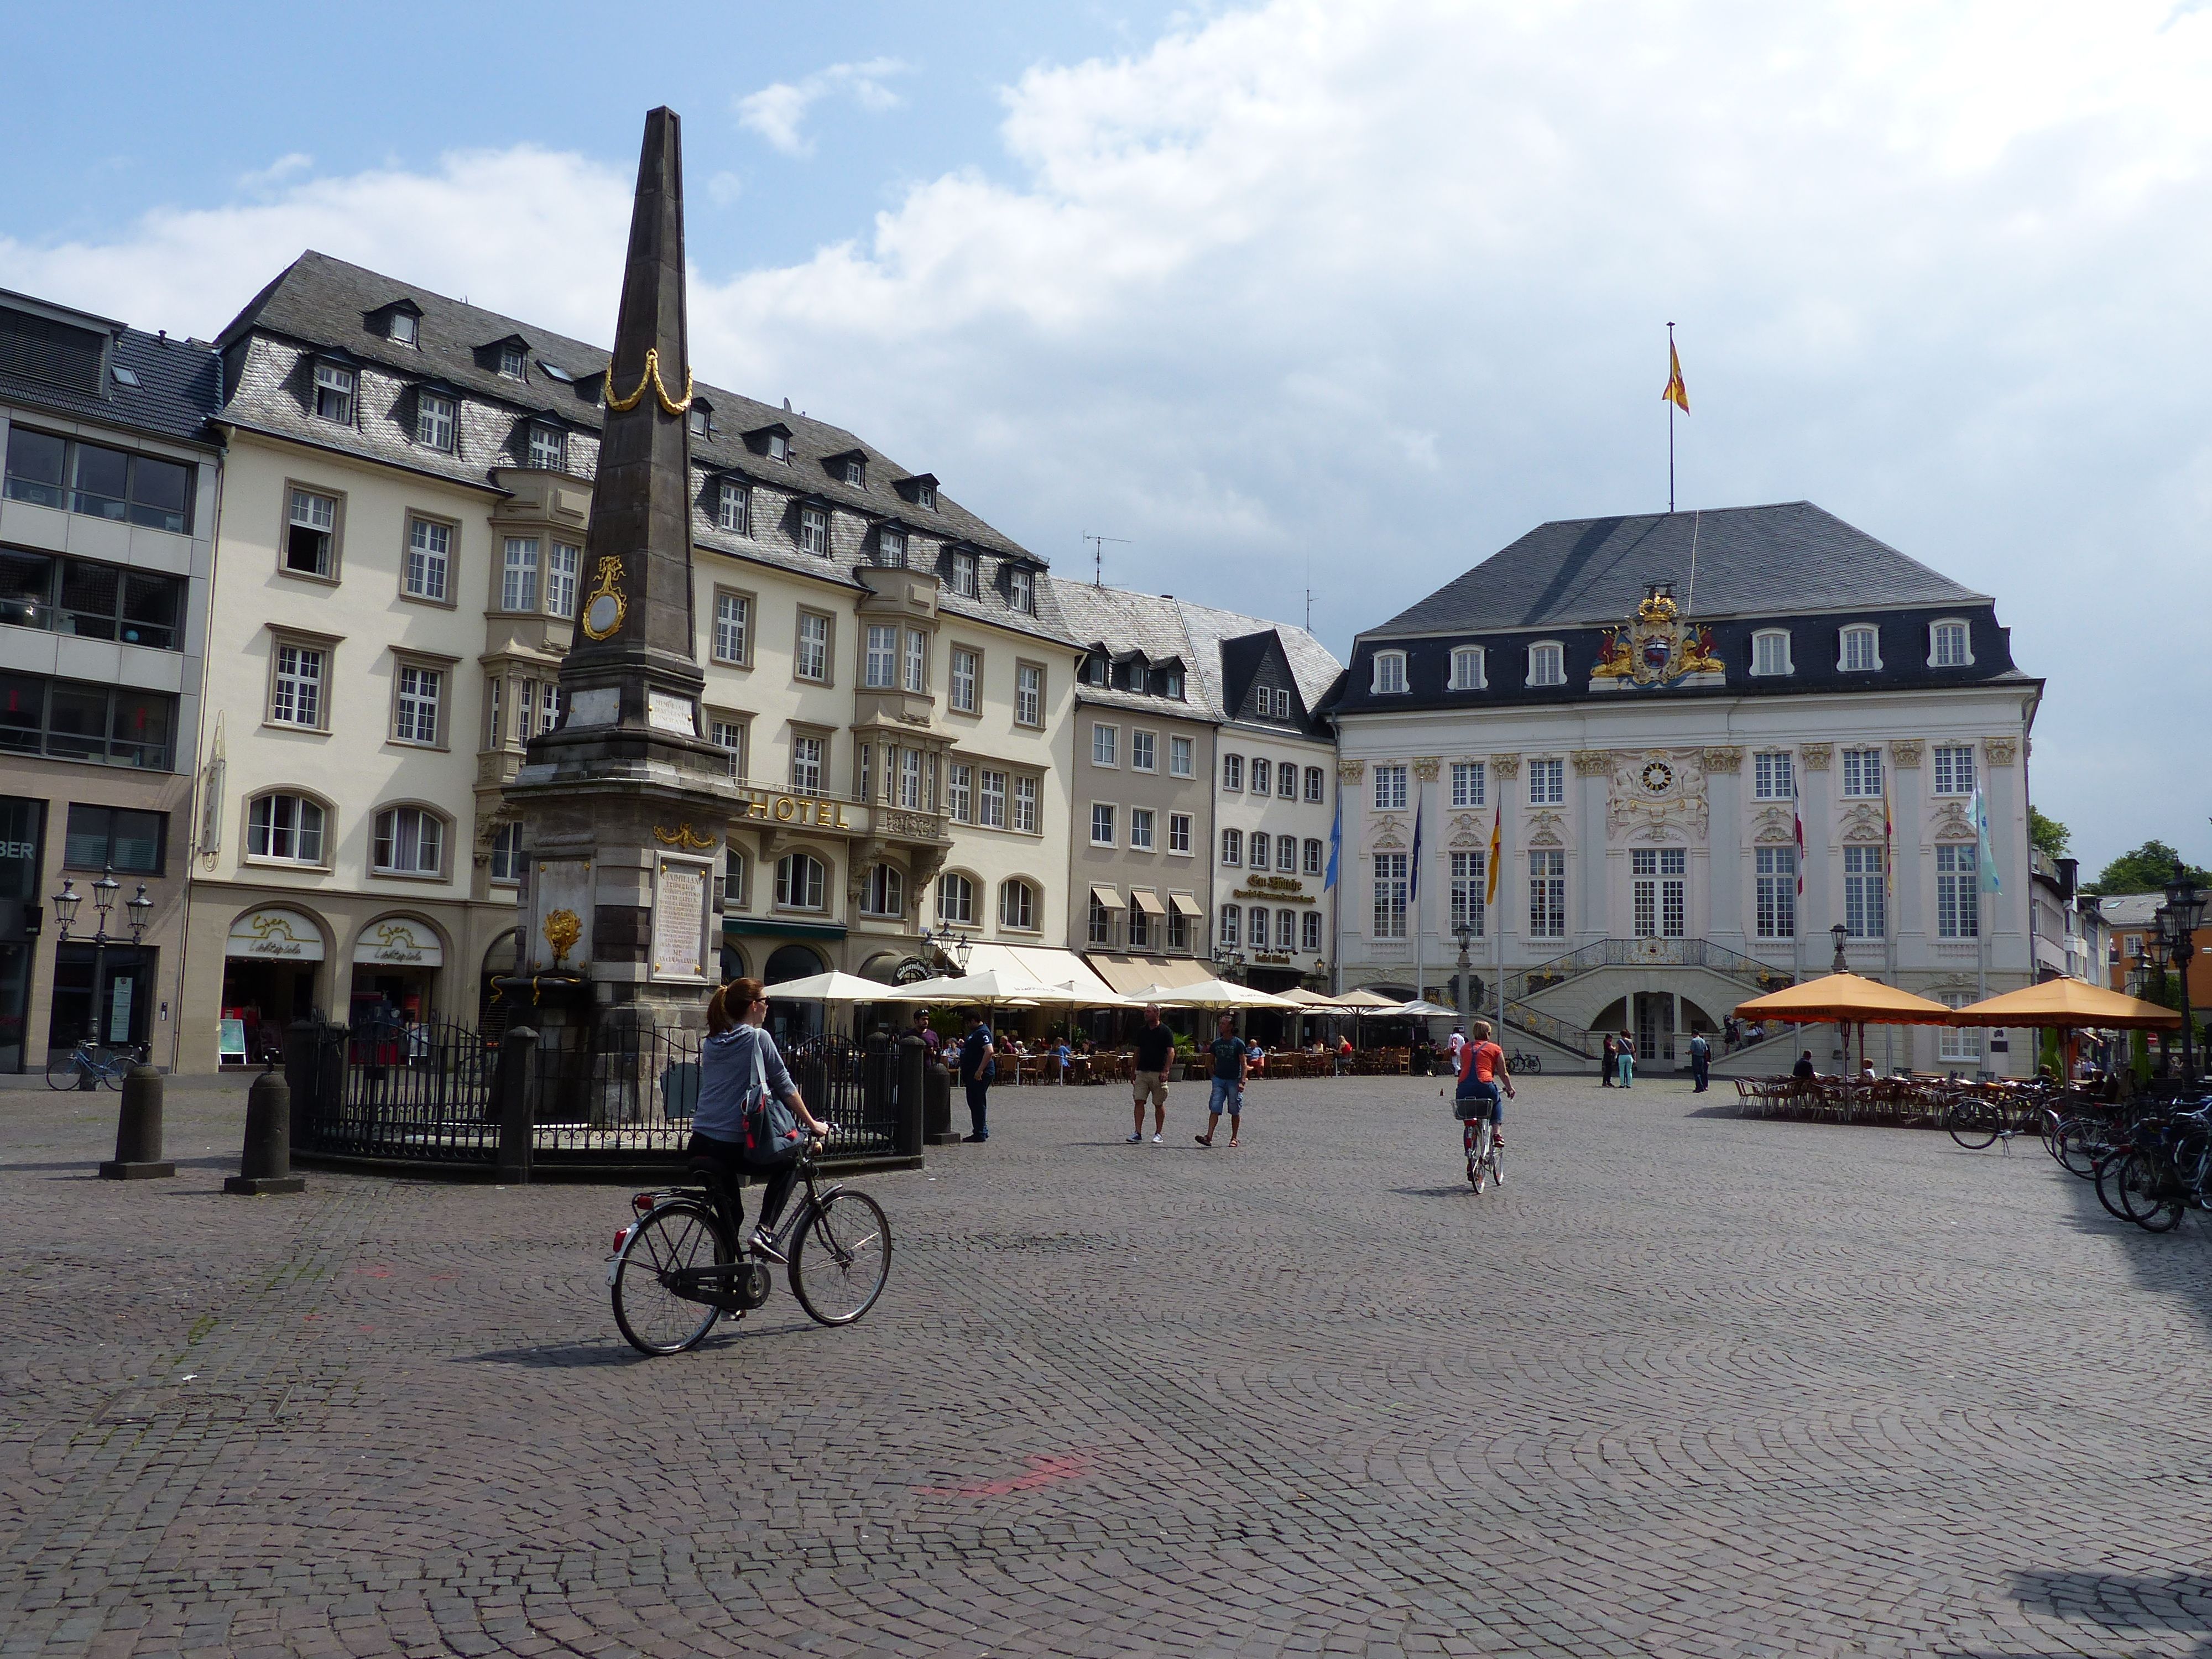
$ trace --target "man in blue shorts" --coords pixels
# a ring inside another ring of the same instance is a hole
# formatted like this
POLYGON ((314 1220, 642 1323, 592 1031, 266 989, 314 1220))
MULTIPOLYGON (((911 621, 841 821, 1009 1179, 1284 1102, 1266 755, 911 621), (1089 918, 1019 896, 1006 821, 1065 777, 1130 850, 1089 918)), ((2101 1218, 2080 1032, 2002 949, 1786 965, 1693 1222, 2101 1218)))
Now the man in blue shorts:
POLYGON ((1194 1138, 1199 1146, 1211 1147, 1220 1117, 1225 1110, 1231 1120, 1231 1137, 1229 1146, 1232 1149, 1239 1146, 1243 1089, 1249 1073, 1249 1045, 1233 1034, 1231 1016, 1225 1013, 1219 1017, 1217 1036, 1210 1046, 1212 1076, 1208 1129, 1194 1138))

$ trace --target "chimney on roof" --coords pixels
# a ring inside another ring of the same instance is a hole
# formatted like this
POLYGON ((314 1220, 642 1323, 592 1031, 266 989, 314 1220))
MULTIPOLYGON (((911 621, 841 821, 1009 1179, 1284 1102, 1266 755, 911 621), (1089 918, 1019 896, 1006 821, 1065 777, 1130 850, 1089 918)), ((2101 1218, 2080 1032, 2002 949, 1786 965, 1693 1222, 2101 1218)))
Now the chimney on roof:
POLYGON ((157 339, 160 344, 166 347, 168 343, 165 328, 157 331, 157 339))
POLYGON ((791 401, 787 396, 782 399, 782 406, 785 412, 792 412, 793 407, 791 401))

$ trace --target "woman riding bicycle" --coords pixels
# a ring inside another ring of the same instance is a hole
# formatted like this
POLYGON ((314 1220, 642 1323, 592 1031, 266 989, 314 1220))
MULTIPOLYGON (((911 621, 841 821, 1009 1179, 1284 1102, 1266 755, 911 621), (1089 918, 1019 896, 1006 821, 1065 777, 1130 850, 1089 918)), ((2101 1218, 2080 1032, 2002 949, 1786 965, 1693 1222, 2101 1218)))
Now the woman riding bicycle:
POLYGON ((1476 1020, 1473 1026, 1473 1039, 1463 1048, 1455 1098, 1461 1102, 1478 1102, 1486 1105, 1486 1113, 1479 1110, 1467 1115, 1471 1121, 1486 1115, 1492 1127, 1492 1139, 1502 1146, 1502 1097, 1515 1093, 1504 1050, 1492 1039, 1492 1028, 1486 1020, 1476 1020))
POLYGON ((766 1176, 759 1219, 750 1243, 754 1251, 781 1261, 772 1234, 794 1184, 809 1135, 825 1136, 829 1128, 811 1113, 763 1022, 768 1007, 763 984, 757 979, 741 978, 714 992, 708 1010, 708 1035, 702 1044, 700 1092, 686 1157, 713 1165, 734 1225, 742 1223, 742 1199, 735 1176, 741 1169, 766 1176), (766 1155, 749 1152, 745 1146, 744 1111, 757 1078, 769 1095, 787 1103, 805 1132, 794 1127, 782 1146, 766 1155))

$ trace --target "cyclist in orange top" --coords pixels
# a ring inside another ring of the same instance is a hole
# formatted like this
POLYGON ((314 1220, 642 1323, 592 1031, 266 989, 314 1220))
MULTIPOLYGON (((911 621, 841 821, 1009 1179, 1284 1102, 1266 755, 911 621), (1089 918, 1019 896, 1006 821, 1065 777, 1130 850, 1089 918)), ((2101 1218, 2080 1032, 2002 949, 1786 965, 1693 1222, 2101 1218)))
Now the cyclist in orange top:
MULTIPOLYGON (((1463 1048, 1456 1094, 1459 1100, 1479 1100, 1487 1102, 1487 1115, 1493 1127, 1493 1139, 1502 1146, 1502 1097, 1511 1097, 1515 1091, 1504 1050, 1492 1039, 1492 1027, 1486 1020, 1476 1020, 1473 1026, 1473 1040, 1463 1048)), ((1479 1120, 1482 1113, 1472 1115, 1479 1120)))

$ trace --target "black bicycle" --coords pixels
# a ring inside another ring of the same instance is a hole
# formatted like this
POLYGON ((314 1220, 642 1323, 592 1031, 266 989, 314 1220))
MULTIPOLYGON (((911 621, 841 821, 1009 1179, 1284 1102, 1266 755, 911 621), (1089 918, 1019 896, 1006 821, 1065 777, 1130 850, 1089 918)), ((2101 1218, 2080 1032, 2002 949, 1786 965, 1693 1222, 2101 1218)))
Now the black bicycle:
MULTIPOLYGON (((639 1193, 631 1200, 639 1218, 617 1233, 606 1270, 616 1321, 625 1339, 642 1353, 658 1356, 684 1352, 702 1342, 725 1313, 738 1318, 765 1303, 771 1286, 769 1264, 739 1255, 739 1222, 718 1187, 704 1186, 639 1193)), ((876 1304, 887 1281, 892 1247, 886 1212, 871 1196, 838 1184, 818 1191, 815 1177, 819 1139, 809 1143, 799 1165, 805 1192, 771 1237, 777 1255, 787 1262, 789 1289, 806 1313, 822 1325, 840 1326, 855 1322, 876 1304)))
POLYGON ((1540 1074, 1541 1067, 1540 1054, 1516 1052, 1508 1056, 1507 1065, 1510 1071, 1516 1075, 1529 1075, 1540 1074))

